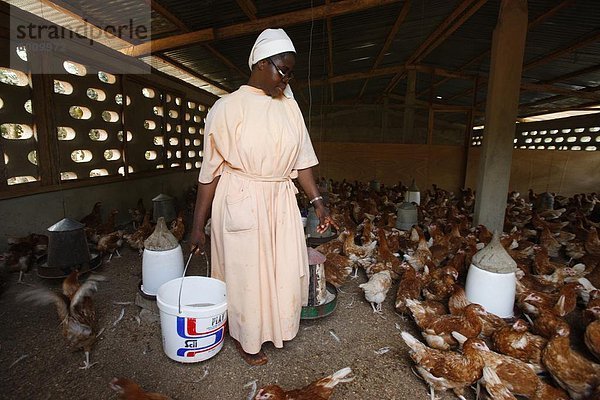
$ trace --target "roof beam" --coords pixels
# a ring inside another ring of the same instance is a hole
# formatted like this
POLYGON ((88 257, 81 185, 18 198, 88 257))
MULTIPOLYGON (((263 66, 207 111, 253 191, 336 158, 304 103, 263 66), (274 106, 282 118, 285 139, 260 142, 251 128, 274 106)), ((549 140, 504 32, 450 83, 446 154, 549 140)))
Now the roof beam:
MULTIPOLYGON (((577 39, 567 46, 556 50, 540 57, 523 65, 523 71, 525 71, 534 68, 570 53, 577 49, 596 42, 600 39, 600 29, 598 29, 587 35, 582 38, 577 39)), ((448 100, 452 100, 472 93, 473 89, 468 89, 453 96, 448 100)), ((487 78, 483 83, 487 82, 487 78)))
MULTIPOLYGON (((530 30, 544 21, 553 16, 559 11, 568 6, 572 4, 576 0, 565 0, 558 4, 554 6, 538 16, 528 24, 528 30, 530 30)), ((490 53, 490 48, 472 59, 457 70, 460 72, 463 71, 467 68, 472 65, 480 62, 487 57, 490 53)), ((447 77, 433 84, 434 88, 439 86, 449 81, 451 78, 447 77)), ((430 90, 429 88, 416 95, 419 97, 429 92, 430 90)))
MULTIPOLYGON (((411 3, 411 0, 406 0, 398 16, 385 41, 383 46, 378 55, 371 69, 372 70, 376 69, 380 64, 392 43, 397 34, 397 33, 409 12, 411 3)), ((369 79, 366 79, 359 93, 358 98, 362 98, 368 84, 369 79)))
POLYGON ((521 83, 521 89, 528 91, 547 93, 551 93, 560 94, 567 97, 579 98, 583 99, 600 100, 600 93, 597 93, 593 90, 600 90, 600 88, 587 88, 592 90, 590 91, 584 90, 576 90, 555 86, 550 84, 530 83, 521 83))
POLYGON ((317 7, 277 15, 219 28, 209 28, 149 41, 145 43, 120 50, 125 54, 135 57, 139 57, 158 52, 162 52, 176 48, 200 43, 237 37, 258 32, 273 26, 288 26, 319 19, 323 19, 361 11, 369 8, 378 7, 398 2, 400 0, 344 0, 317 7))
MULTIPOLYGON (((407 60, 407 64, 416 64, 425 57, 453 33, 478 10, 485 4, 487 0, 463 0, 453 12, 445 18, 442 22, 425 40, 407 60)), ((397 85, 405 74, 396 74, 392 79, 386 88, 384 93, 390 93, 397 85)))
POLYGON ((257 19, 256 15, 257 11, 257 7, 256 6, 252 0, 236 0, 238 4, 238 5, 250 20, 253 21, 257 19))
MULTIPOLYGON (((182 20, 175 16, 172 12, 162 5, 156 0, 150 0, 151 7, 161 15, 177 26, 178 29, 183 32, 189 32, 189 28, 182 20)), ((243 71, 227 58, 211 46, 207 44, 202 45, 217 58, 220 60, 231 69, 237 71, 242 76, 247 77, 250 75, 245 71, 243 71)), ((197 72, 192 73, 192 69, 184 66, 171 58, 161 57, 163 56, 157 56, 166 62, 184 70, 194 76, 211 84, 211 86, 213 81, 203 76, 197 72)), ((215 84, 216 87, 227 92, 231 92, 231 89, 225 88, 219 84, 215 84)))

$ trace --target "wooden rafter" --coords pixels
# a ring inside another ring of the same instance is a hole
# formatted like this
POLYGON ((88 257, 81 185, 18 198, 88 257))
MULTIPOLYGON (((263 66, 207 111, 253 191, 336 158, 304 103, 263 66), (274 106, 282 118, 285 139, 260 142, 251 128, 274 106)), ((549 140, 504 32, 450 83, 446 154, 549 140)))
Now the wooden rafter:
MULTIPOLYGON (((539 66, 570 53, 580 48, 596 42, 600 39, 600 30, 596 30, 582 38, 577 39, 567 46, 563 47, 545 55, 539 57, 523 65, 523 71, 525 71, 539 66)), ((449 100, 453 100, 472 93, 472 89, 467 89, 467 90, 459 93, 451 97, 449 100)))
POLYGON ((344 0, 325 5, 258 19, 251 21, 219 28, 209 28, 154 40, 121 50, 125 54, 135 57, 141 57, 156 52, 161 52, 189 45, 237 37, 258 32, 273 26, 284 27, 314 20, 320 20, 331 17, 357 12, 398 2, 400 0, 344 0))
MULTIPOLYGON (((531 30, 535 27, 549 18, 553 16, 559 11, 568 6, 572 4, 576 0, 564 0, 564 1, 552 7, 538 16, 528 24, 528 30, 531 30)), ((488 57, 490 53, 490 49, 488 49, 478 55, 459 68, 458 71, 461 72, 473 65, 479 63, 483 60, 488 57)), ((449 81, 451 78, 447 77, 437 82, 432 86, 437 87, 449 81)), ((420 97, 430 91, 426 89, 416 95, 420 97)))
MULTIPOLYGON (((177 26, 180 31, 185 32, 190 32, 189 27, 168 9, 162 5, 156 0, 150 0, 152 8, 172 23, 177 26)), ((184 70, 188 73, 219 88, 227 92, 231 92, 229 88, 226 88, 221 85, 202 75, 190 68, 186 67, 172 59, 162 56, 156 56, 166 62, 184 70)), ((203 47, 213 54, 217 58, 220 60, 231 69, 237 71, 242 76, 247 77, 250 75, 245 71, 243 71, 226 57, 208 44, 204 44, 203 47)))
MULTIPOLYGON (((375 61, 371 69, 372 70, 376 69, 380 64, 392 43, 397 34, 397 33, 409 12, 411 4, 411 0, 406 0, 401 10, 384 43, 384 44, 375 60, 375 61)), ((366 79, 359 93, 358 98, 362 97, 370 80, 366 79)))
POLYGON ((257 19, 256 15, 257 11, 257 7, 256 6, 252 0, 236 0, 238 4, 238 5, 250 20, 253 21, 257 19))
MULTIPOLYGON (((463 0, 449 16, 445 18, 442 22, 425 40, 413 53, 407 60, 407 64, 415 64, 424 58, 456 30, 471 16, 484 5, 487 0, 463 0)), ((390 93, 397 85, 403 77, 403 73, 395 75, 386 88, 385 93, 390 93)))

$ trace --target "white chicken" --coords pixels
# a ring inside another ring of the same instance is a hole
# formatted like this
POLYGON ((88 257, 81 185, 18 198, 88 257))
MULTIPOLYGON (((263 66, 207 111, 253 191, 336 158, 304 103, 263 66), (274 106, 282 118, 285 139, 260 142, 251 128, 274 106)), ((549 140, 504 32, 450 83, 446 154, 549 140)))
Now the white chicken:
POLYGON ((358 285, 364 292, 366 300, 370 302, 374 312, 375 313, 381 314, 382 304, 391 286, 392 281, 390 270, 385 270, 380 272, 379 272, 372 275, 368 282, 358 285))

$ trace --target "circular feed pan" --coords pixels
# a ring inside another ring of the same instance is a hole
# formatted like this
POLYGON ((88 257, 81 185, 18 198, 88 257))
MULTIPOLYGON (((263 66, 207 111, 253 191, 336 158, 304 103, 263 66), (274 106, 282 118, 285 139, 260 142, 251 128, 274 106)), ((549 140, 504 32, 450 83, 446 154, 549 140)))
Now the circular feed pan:
POLYGON ((328 294, 328 300, 323 304, 316 306, 303 306, 301 312, 301 319, 316 319, 321 318, 327 316, 332 313, 335 309, 337 304, 338 289, 333 285, 328 282, 326 286, 328 294))

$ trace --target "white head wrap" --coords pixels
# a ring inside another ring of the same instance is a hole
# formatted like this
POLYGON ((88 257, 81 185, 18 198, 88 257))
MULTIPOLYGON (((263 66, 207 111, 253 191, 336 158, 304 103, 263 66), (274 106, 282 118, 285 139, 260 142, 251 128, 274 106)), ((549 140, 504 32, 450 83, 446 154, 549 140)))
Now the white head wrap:
MULTIPOLYGON (((252 70, 252 66, 261 60, 285 52, 296 52, 294 45, 289 37, 283 29, 266 29, 258 36, 250 53, 248 63, 250 70, 252 70)), ((288 83, 284 91, 284 95, 288 98, 294 97, 292 91, 288 83)))

